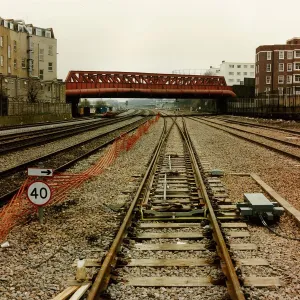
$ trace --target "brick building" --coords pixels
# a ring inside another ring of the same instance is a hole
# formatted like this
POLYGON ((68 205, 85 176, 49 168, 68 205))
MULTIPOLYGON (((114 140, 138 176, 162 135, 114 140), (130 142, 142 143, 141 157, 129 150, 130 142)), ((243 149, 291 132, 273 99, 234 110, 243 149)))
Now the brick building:
POLYGON ((263 93, 279 93, 279 95, 287 94, 288 95, 300 95, 300 38, 293 38, 289 40, 283 45, 264 45, 260 46, 256 49, 255 80, 255 91, 256 95, 263 93))

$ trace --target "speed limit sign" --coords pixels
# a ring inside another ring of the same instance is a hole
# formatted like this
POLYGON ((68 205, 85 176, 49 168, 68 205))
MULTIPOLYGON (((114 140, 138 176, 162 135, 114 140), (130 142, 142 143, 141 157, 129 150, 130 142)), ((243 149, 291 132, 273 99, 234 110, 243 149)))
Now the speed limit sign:
POLYGON ((39 206, 43 206, 47 204, 47 203, 51 198, 51 190, 48 184, 45 183, 40 181, 36 181, 36 182, 31 183, 27 191, 27 196, 30 202, 31 201, 34 205, 39 206))

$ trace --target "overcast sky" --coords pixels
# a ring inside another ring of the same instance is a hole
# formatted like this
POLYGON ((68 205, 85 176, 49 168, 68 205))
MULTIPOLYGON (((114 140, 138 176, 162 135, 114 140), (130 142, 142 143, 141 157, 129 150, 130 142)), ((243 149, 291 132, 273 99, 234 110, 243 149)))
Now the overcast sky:
POLYGON ((58 77, 64 79, 69 70, 140 71, 149 72, 170 72, 177 69, 204 69, 210 66, 218 66, 222 60, 237 62, 254 62, 255 48, 260 45, 267 44, 280 44, 285 43, 287 39, 300 35, 300 0, 253 0, 249 1, 237 0, 106 0, 23 0, 7 1, 1 0, 1 18, 23 19, 28 23, 45 28, 52 27, 58 42, 58 77))

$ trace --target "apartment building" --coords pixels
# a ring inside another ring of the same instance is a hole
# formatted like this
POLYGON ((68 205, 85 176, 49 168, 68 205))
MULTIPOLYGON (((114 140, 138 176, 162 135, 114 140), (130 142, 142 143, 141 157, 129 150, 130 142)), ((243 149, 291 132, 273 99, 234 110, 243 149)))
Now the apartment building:
POLYGON ((224 76, 226 81, 227 85, 231 86, 236 85, 243 85, 244 83, 244 79, 247 78, 255 78, 255 65, 254 63, 250 63, 244 62, 245 63, 237 62, 230 62, 222 61, 222 63, 219 68, 210 67, 209 71, 214 75, 224 76))
POLYGON ((300 38, 292 38, 282 45, 261 45, 256 50, 256 64, 255 91, 256 95, 263 93, 278 92, 280 96, 284 94, 289 95, 300 95, 300 38))

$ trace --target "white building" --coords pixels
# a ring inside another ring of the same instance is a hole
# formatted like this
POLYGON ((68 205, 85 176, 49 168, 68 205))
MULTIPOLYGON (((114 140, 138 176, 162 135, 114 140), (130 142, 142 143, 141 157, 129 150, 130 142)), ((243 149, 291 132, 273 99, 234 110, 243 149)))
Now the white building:
POLYGON ((196 75, 201 75, 224 76, 228 86, 237 85, 244 85, 244 78, 255 78, 255 63, 244 63, 228 62, 222 61, 221 67, 210 67, 210 69, 187 69, 175 70, 172 72, 173 74, 196 75))
POLYGON ((231 86, 234 85, 243 85, 244 83, 244 78, 255 78, 255 64, 253 63, 244 63, 228 62, 222 61, 222 63, 219 68, 210 67, 210 68, 207 72, 211 72, 211 75, 215 75, 224 76, 226 81, 227 85, 231 86))

